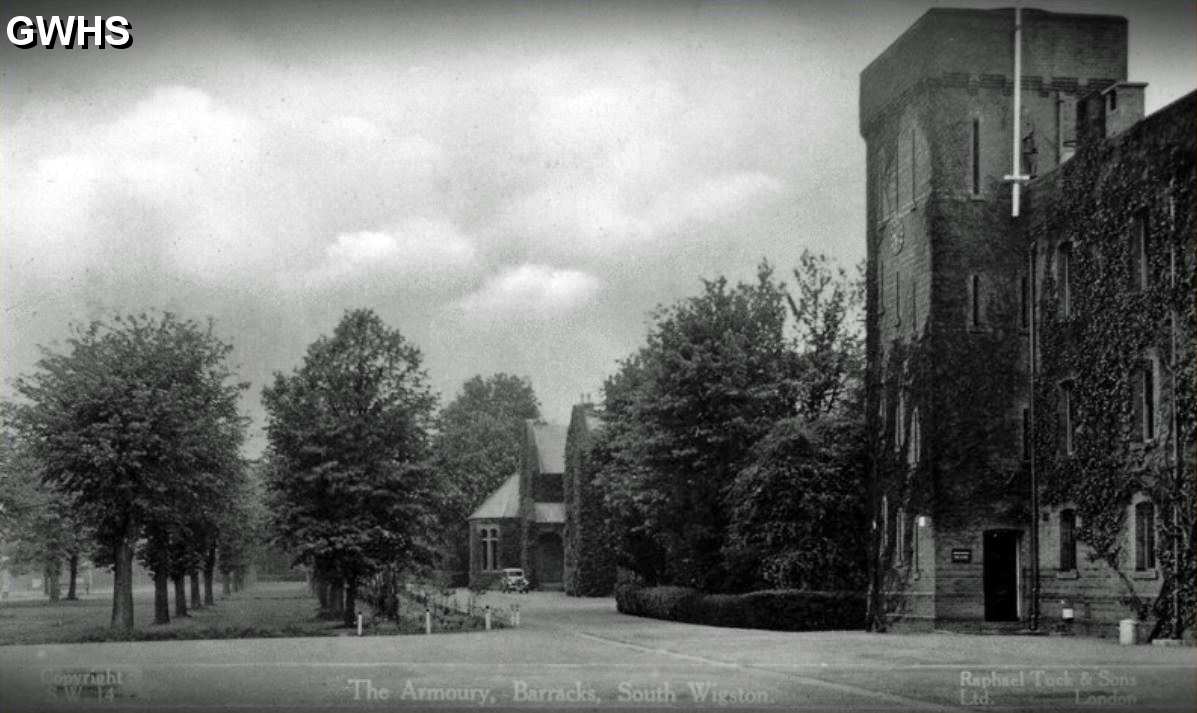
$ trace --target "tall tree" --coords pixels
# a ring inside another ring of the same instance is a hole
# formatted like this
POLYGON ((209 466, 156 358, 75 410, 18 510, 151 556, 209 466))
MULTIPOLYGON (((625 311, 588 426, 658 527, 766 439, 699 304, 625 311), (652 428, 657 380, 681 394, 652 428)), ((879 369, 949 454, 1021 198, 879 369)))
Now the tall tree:
POLYGON ((731 586, 721 553, 729 519, 723 496, 754 445, 779 420, 792 413, 796 395, 793 354, 785 334, 787 308, 783 287, 774 280, 770 266, 761 264, 756 282, 731 286, 723 279, 704 281, 702 293, 657 311, 645 346, 623 369, 635 372, 622 381, 635 387, 605 414, 610 434, 606 447, 624 451, 611 456, 613 462, 632 466, 605 468, 600 478, 608 482, 609 502, 633 507, 627 518, 639 523, 639 529, 661 553, 662 571, 643 573, 647 579, 717 590, 731 586))
POLYGON ((395 330, 387 327, 372 310, 347 311, 330 337, 321 337, 309 347, 301 366, 290 375, 276 374, 272 385, 263 390, 263 400, 267 410, 271 489, 278 543, 309 565, 332 568, 345 584, 344 624, 353 625, 358 582, 385 566, 412 567, 428 563, 431 549, 426 537, 433 524, 431 470, 424 464, 428 454, 428 434, 436 401, 427 384, 420 351, 395 330))
POLYGON ((461 391, 440 413, 433 445, 433 463, 445 491, 438 504, 441 528, 461 567, 468 564, 468 526, 465 518, 493 491, 520 468, 525 419, 540 419, 539 402, 528 379, 498 372, 488 377, 474 376, 463 384, 461 391))
POLYGON ((226 360, 232 347, 215 336, 210 320, 206 326, 165 313, 158 316, 134 315, 75 329, 65 352, 45 350, 33 373, 16 381, 17 392, 25 399, 17 408, 17 423, 38 464, 44 481, 73 497, 82 507, 102 544, 111 551, 115 572, 112 624, 123 628, 133 627, 132 568, 135 545, 148 524, 175 522, 221 492, 228 475, 237 469, 245 424, 237 411, 238 395, 247 385, 236 383, 226 360))

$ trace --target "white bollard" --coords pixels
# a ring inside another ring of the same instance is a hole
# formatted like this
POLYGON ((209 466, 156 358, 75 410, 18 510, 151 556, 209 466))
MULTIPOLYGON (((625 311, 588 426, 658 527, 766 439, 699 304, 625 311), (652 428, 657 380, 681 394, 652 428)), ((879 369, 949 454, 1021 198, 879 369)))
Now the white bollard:
POLYGON ((1124 619, 1119 621, 1120 645, 1135 645, 1137 642, 1136 620, 1132 619, 1124 619))
POLYGON ((432 633, 432 619, 431 615, 430 610, 426 608, 425 615, 425 633, 429 635, 432 633))
POLYGON ((519 605, 513 605, 513 626, 518 627, 520 626, 520 612, 519 605))
POLYGON ((362 636, 363 632, 363 614, 359 613, 357 616, 357 636, 362 636))
POLYGON ((488 604, 485 609, 484 615, 485 625, 485 629, 489 631, 492 627, 491 610, 488 604))

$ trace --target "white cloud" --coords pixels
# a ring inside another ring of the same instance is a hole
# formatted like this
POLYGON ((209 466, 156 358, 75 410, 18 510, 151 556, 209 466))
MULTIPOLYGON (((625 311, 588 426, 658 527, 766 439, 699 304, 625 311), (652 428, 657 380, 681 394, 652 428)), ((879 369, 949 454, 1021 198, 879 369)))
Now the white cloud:
POLYGON ((307 274, 301 284, 324 284, 362 278, 403 279, 396 286, 428 286, 468 275, 476 262, 476 252, 472 243, 450 222, 443 219, 410 218, 383 230, 350 232, 338 235, 324 249, 324 260, 319 267, 307 274))
POLYGON ((528 263, 504 271, 488 279, 482 287, 459 301, 458 305, 469 319, 488 321, 499 319, 543 319, 562 315, 576 309, 596 294, 603 286, 597 278, 585 272, 571 269, 557 269, 545 265, 528 263))

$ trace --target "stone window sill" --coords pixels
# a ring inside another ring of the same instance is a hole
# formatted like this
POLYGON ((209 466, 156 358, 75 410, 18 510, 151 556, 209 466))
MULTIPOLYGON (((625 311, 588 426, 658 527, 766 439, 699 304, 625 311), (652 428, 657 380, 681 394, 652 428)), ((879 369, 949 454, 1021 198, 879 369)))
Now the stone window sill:
POLYGON ((1149 570, 1137 570, 1132 573, 1132 578, 1138 580, 1154 580, 1158 578, 1158 572, 1154 568, 1149 570))
POLYGON ((1077 569, 1072 569, 1073 570, 1056 571, 1056 579, 1063 580, 1074 580, 1080 578, 1077 569))

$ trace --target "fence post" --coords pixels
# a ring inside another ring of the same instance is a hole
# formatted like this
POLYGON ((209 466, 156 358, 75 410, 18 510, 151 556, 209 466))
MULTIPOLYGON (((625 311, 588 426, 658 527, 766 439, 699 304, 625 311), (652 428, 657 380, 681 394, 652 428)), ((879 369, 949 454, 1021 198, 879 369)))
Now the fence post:
POLYGON ((492 627, 491 609, 489 605, 486 605, 484 614, 485 622, 485 629, 489 631, 492 627))
POLYGON ((430 635, 432 632, 432 619, 430 610, 426 607, 425 614, 425 633, 430 635))
POLYGON ((363 614, 359 613, 357 615, 357 636, 362 636, 363 632, 363 614))
POLYGON ((513 627, 520 627, 520 610, 518 604, 512 604, 513 614, 513 627))

